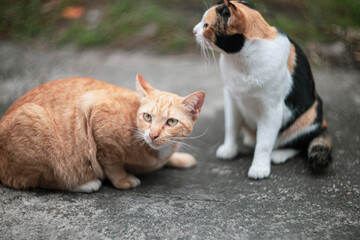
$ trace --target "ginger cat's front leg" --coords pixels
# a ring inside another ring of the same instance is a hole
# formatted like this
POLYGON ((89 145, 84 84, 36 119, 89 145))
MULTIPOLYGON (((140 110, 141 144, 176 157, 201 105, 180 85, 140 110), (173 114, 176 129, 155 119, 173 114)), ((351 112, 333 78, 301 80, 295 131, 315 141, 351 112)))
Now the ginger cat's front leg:
POLYGON ((126 172, 126 176, 122 178, 117 178, 116 180, 112 181, 113 186, 119 189, 125 189, 134 188, 138 186, 141 182, 138 178, 131 174, 127 174, 126 172))
POLYGON ((166 166, 181 168, 188 168, 193 166, 196 164, 196 160, 195 159, 192 155, 187 153, 183 153, 175 152, 175 153, 171 155, 167 163, 166 162, 166 166))
POLYGON ((114 165, 112 164, 108 166, 104 166, 105 173, 108 178, 111 182, 113 186, 119 189, 128 189, 137 187, 141 182, 138 178, 131 174, 128 174, 124 169, 122 165, 114 165))

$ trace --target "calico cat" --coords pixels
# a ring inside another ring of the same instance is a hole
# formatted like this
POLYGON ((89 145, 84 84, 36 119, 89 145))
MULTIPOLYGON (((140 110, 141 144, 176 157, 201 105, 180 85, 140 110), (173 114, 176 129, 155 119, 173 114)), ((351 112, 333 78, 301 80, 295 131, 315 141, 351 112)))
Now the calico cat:
POLYGON ((258 11, 254 9, 245 1, 232 1, 224 0, 207 10, 202 19, 193 29, 196 39, 203 49, 209 48, 220 52, 220 64, 221 76, 224 82, 225 141, 217 150, 215 155, 219 158, 234 158, 238 152, 238 139, 240 128, 243 128, 244 144, 255 147, 254 157, 248 173, 249 178, 262 179, 270 176, 271 159, 274 164, 282 163, 296 155, 303 149, 307 149, 311 167, 317 170, 325 168, 331 161, 332 140, 326 129, 327 125, 323 116, 322 101, 316 90, 310 65, 305 55, 298 45, 278 29, 269 25, 258 11))
POLYGON ((102 184, 101 180, 108 178, 114 187, 121 189, 134 188, 140 184, 140 180, 133 175, 154 170, 166 165, 183 168, 187 168, 196 164, 193 156, 189 154, 176 152, 182 140, 190 135, 201 109, 205 96, 204 91, 198 91, 186 97, 181 97, 175 94, 158 90, 150 86, 142 76, 137 74, 137 92, 126 89, 90 78, 73 78, 63 79, 46 83, 32 90, 16 101, 7 111, 0 122, 0 181, 4 185, 18 189, 41 188, 82 192, 90 192, 97 191, 102 184))

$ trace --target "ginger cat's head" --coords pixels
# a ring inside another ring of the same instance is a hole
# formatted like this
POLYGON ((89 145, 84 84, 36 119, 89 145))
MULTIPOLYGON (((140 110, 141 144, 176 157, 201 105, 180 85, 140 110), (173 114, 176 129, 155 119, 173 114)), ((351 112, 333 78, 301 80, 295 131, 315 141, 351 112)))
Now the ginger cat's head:
POLYGON ((199 114, 205 97, 205 92, 201 91, 194 92, 186 97, 181 97, 175 94, 158 90, 154 88, 139 74, 137 76, 137 90, 140 95, 140 106, 137 115, 137 127, 145 141, 148 144, 156 150, 174 143, 179 140, 190 136, 194 125, 199 114))
POLYGON ((213 6, 205 12, 201 21, 194 27, 193 32, 197 41, 203 49, 212 49, 224 53, 235 53, 240 51, 246 39, 273 39, 279 34, 276 28, 269 25, 258 11, 254 10, 246 1, 234 1, 224 0, 213 6))

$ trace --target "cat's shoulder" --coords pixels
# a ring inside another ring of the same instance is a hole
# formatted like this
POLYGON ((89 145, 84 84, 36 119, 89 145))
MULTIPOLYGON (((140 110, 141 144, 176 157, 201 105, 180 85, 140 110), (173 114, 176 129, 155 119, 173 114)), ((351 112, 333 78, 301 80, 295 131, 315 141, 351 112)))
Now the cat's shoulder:
POLYGON ((92 78, 84 77, 72 77, 70 78, 64 78, 47 82, 31 90, 14 102, 7 112, 8 114, 27 103, 32 103, 49 108, 65 106, 67 107, 77 103, 87 103, 86 106, 90 105, 108 102, 117 101, 136 103, 138 100, 138 94, 134 91, 109 83, 92 78))
POLYGON ((52 81, 47 82, 39 86, 39 88, 59 88, 63 89, 70 88, 74 90, 78 90, 78 88, 82 88, 83 90, 94 89, 104 89, 112 87, 118 87, 118 86, 99 80, 93 78, 87 77, 72 77, 68 78, 64 78, 52 81))
POLYGON ((90 91, 94 92, 98 91, 99 94, 107 92, 111 92, 113 95, 122 93, 127 94, 135 94, 135 92, 131 90, 121 87, 111 83, 106 82, 92 78, 86 77, 73 77, 69 78, 64 78, 52 81, 47 82, 41 85, 26 94, 36 94, 41 92, 52 93, 52 92, 57 93, 67 93, 67 94, 71 93, 72 96, 76 95, 80 96, 90 91))

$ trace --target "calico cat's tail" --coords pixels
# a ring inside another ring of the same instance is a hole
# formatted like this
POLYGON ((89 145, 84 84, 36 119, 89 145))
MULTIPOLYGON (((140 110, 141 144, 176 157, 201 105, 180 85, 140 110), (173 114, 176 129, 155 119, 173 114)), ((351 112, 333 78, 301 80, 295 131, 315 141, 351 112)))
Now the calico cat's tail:
POLYGON ((324 129, 323 132, 311 141, 308 148, 308 160, 309 158, 311 168, 318 171, 323 169, 327 167, 332 161, 331 152, 332 154, 332 139, 330 135, 327 130, 328 129, 324 129))

